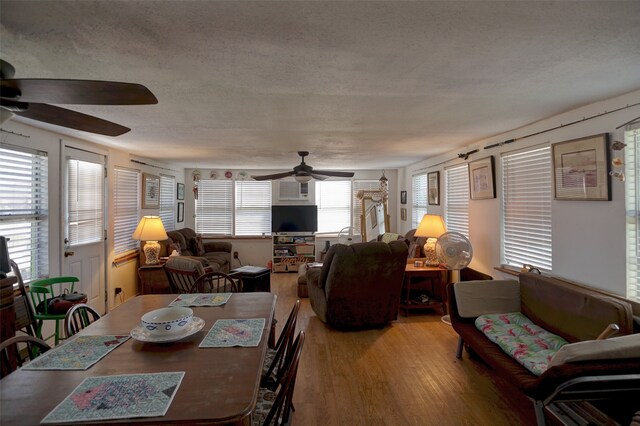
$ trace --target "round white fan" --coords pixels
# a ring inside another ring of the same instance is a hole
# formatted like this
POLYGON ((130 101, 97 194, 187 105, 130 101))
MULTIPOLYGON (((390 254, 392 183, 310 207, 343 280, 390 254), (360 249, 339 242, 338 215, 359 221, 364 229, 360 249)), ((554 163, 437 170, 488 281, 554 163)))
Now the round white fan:
MULTIPOLYGON (((435 250, 438 261, 448 269, 452 270, 452 282, 459 282, 459 271, 469 265, 473 256, 473 249, 471 243, 463 234, 456 232, 446 232, 439 237, 436 243, 435 250)), ((451 324, 449 315, 445 315, 440 319, 447 324, 451 324)))
POLYGON ((340 244, 350 245, 354 242, 353 239, 353 235, 352 228, 351 226, 347 226, 340 230, 338 234, 337 241, 340 244))

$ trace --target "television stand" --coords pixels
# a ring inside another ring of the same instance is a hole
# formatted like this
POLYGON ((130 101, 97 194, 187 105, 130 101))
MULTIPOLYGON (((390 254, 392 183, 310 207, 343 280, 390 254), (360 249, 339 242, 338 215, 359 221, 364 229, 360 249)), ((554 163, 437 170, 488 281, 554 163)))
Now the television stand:
POLYGON ((285 233, 276 233, 272 235, 272 268, 273 272, 297 272, 300 265, 315 261, 315 235, 308 233, 299 233, 287 232, 285 233))

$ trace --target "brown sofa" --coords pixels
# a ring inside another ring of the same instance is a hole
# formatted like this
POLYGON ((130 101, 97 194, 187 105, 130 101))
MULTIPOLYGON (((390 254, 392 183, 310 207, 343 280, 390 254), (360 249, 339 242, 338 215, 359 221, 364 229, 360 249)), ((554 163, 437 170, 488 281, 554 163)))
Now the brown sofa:
MULTIPOLYGON (((534 402, 537 421, 539 425, 545 424, 545 409, 565 392, 572 390, 571 380, 594 376, 599 377, 613 375, 626 380, 628 374, 640 374, 640 360, 638 348, 611 357, 619 359, 590 359, 553 365, 553 360, 548 369, 539 376, 534 375, 504 352, 475 327, 474 321, 478 315, 483 314, 519 311, 544 329, 562 337, 570 343, 588 341, 597 338, 608 325, 613 323, 619 326, 621 335, 631 335, 634 330, 634 323, 630 304, 625 302, 565 281, 532 273, 522 273, 517 280, 474 281, 453 283, 447 286, 452 326, 460 337, 456 356, 461 359, 463 346, 471 353, 482 359, 493 371, 495 375, 512 384, 534 402)), ((636 385, 636 393, 623 393, 617 398, 638 398, 636 385)))
POLYGON ((323 262, 322 268, 312 268, 307 271, 307 285, 311 306, 321 320, 336 328, 353 328, 380 327, 397 318, 402 284, 407 256, 407 245, 402 241, 392 241, 391 243, 375 242, 358 243, 350 245, 334 244, 329 250, 323 262))
MULTIPOLYGON (((178 250, 181 256, 201 257, 204 266, 209 266, 212 271, 218 271, 228 273, 230 269, 232 245, 230 242, 203 242, 204 253, 198 254, 196 244, 197 233, 192 228, 184 228, 177 230, 167 231, 168 239, 160 242, 161 248, 160 257, 170 256, 172 249, 178 250)), ((140 259, 141 265, 145 265, 146 259, 143 250, 140 250, 140 259)), ((142 248, 145 242, 141 242, 141 248, 142 248)))

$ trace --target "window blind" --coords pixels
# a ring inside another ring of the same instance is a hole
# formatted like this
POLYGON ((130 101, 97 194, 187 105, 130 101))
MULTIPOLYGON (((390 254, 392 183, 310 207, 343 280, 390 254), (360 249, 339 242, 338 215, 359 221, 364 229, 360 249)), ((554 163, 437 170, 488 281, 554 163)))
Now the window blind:
POLYGON ((468 215, 469 193, 469 186, 468 165, 464 164, 445 169, 445 220, 447 231, 458 232, 468 237, 469 235, 469 219, 468 215))
POLYGON ((217 180, 203 179, 198 182, 198 198, 196 201, 196 217, 195 222, 196 228, 196 232, 204 234, 215 235, 232 235, 233 229, 233 194, 232 181, 228 180, 217 180))
POLYGON ((427 173, 412 176, 412 228, 417 228, 424 215, 427 214, 427 173))
POLYGON ((318 232, 338 232, 351 224, 351 181, 347 180, 339 181, 316 181, 316 203, 318 207, 318 232))
POLYGON ((235 181, 235 235, 250 236, 271 235, 271 215, 272 185, 271 181, 235 181))
POLYGON ((136 228, 140 217, 140 172, 136 170, 114 167, 115 186, 114 191, 114 254, 117 256, 139 248, 139 242, 133 239, 132 235, 136 228))
POLYGON ((9 239, 7 243, 10 258, 18 264, 23 278, 26 282, 47 276, 49 272, 48 251, 48 159, 46 153, 17 148, 2 148, 0 150, 0 193, 2 197, 0 204, 0 235, 9 239))
POLYGON ((640 301, 640 197, 640 129, 634 129, 625 132, 625 141, 627 145, 625 149, 625 177, 626 229, 627 277, 627 297, 633 300, 640 301))
POLYGON ((68 159, 68 176, 67 180, 68 190, 67 211, 68 219, 69 245, 76 245, 96 242, 103 239, 103 190, 104 186, 103 179, 104 167, 100 164, 74 159, 68 159))
POLYGON ((354 235, 360 235, 361 233, 362 200, 357 197, 357 193, 361 190, 380 190, 380 180, 353 180, 352 202, 353 208, 352 214, 353 232, 354 235))
POLYGON ((175 229, 175 210, 176 206, 175 202, 176 196, 176 180, 174 176, 162 175, 161 173, 160 178, 160 190, 159 211, 159 215, 166 231, 175 229))
POLYGON ((502 160, 503 210, 502 221, 502 249, 505 264, 520 267, 524 264, 531 264, 539 268, 552 270, 552 213, 551 209, 553 180, 552 175, 551 150, 549 146, 521 152, 503 155, 502 160))

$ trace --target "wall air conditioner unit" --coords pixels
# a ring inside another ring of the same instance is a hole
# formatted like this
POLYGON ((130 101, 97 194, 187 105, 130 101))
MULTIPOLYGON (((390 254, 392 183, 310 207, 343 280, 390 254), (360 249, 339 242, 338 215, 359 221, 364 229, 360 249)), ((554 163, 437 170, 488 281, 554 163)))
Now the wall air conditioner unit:
POLYGON ((279 181, 279 201, 292 201, 294 200, 299 201, 304 201, 308 200, 309 186, 307 182, 303 183, 287 181, 279 181))

